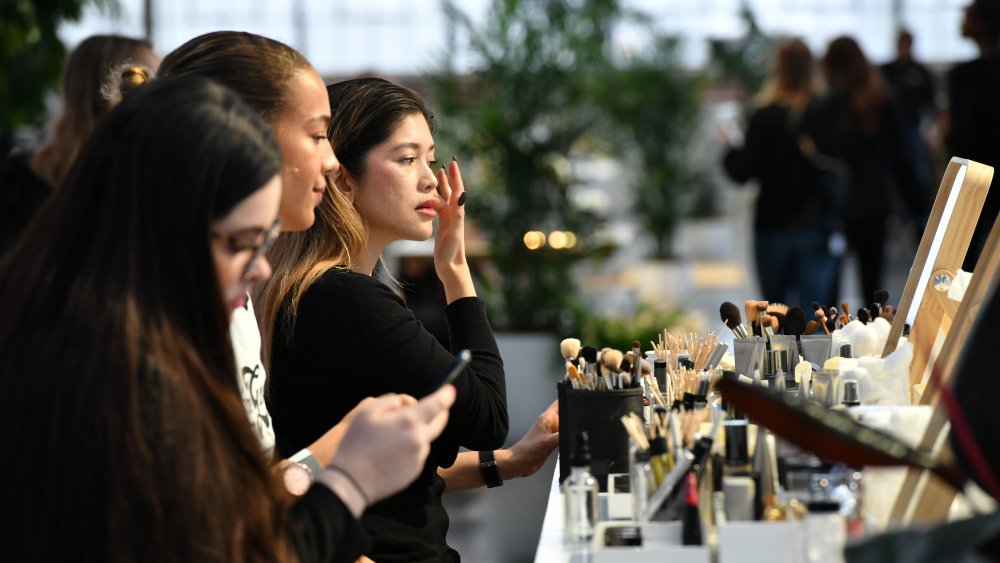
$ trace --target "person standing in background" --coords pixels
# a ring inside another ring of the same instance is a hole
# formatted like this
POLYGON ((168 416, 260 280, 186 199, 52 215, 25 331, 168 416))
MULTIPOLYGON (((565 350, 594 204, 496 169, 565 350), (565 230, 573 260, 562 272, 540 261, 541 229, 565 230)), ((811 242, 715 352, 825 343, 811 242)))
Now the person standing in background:
POLYGON ((907 29, 900 29, 897 39, 897 58, 881 67, 882 74, 901 110, 907 143, 917 174, 921 181, 929 185, 933 177, 931 161, 926 143, 922 135, 922 124, 935 120, 937 111, 935 102, 936 86, 933 78, 925 66, 913 57, 913 36, 907 29))
POLYGON ((15 151, 0 163, 0 258, 10 248, 44 202, 63 182, 81 147, 99 122, 109 111, 112 103, 105 98, 101 87, 111 72, 127 62, 134 62, 155 72, 160 61, 148 41, 113 35, 95 35, 84 40, 69 54, 63 69, 60 90, 62 107, 47 141, 36 151, 15 151))
MULTIPOLYGON (((961 35, 975 42, 981 54, 976 59, 956 65, 949 73, 947 83, 949 106, 945 127, 945 142, 952 155, 973 160, 997 168, 1000 164, 1000 132, 996 129, 1000 121, 1000 12, 1000 0, 975 0, 966 8, 961 30, 961 35)), ((1000 211, 1000 189, 995 184, 988 194, 962 267, 965 271, 974 271, 987 237, 1000 211)))
POLYGON ((754 244, 756 267, 763 299, 806 307, 812 301, 835 302, 836 260, 828 246, 833 208, 832 197, 825 190, 818 170, 800 150, 799 141, 803 120, 814 102, 813 73, 814 60, 808 47, 802 40, 794 39, 782 43, 778 48, 773 71, 759 98, 759 105, 750 118, 743 144, 723 134, 729 147, 722 162, 729 176, 740 184, 755 178, 760 183, 760 191, 755 208, 754 225, 754 244))
POLYGON ((818 151, 843 162, 847 169, 848 180, 842 196, 841 221, 850 251, 856 256, 861 276, 862 300, 871 300, 875 292, 883 287, 882 275, 888 216, 892 211, 891 196, 894 190, 905 205, 909 216, 918 219, 926 217, 930 206, 929 187, 918 176, 906 144, 905 131, 900 111, 887 91, 878 73, 872 68, 857 42, 851 37, 841 36, 831 42, 821 64, 830 91, 822 101, 815 121, 811 126, 818 151))

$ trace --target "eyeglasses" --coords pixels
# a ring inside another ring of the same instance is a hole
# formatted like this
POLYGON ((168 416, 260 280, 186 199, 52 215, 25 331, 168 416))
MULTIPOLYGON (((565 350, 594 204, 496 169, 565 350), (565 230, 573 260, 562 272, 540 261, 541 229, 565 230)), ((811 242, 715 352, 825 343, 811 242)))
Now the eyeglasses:
POLYGON ((222 240, 227 246, 231 252, 239 252, 245 250, 254 250, 242 274, 242 280, 250 280, 256 263, 270 248, 281 232, 281 219, 276 219, 266 231, 245 231, 234 234, 211 233, 213 237, 222 240), (260 237, 263 233, 263 239, 258 242, 249 243, 246 236, 260 237))

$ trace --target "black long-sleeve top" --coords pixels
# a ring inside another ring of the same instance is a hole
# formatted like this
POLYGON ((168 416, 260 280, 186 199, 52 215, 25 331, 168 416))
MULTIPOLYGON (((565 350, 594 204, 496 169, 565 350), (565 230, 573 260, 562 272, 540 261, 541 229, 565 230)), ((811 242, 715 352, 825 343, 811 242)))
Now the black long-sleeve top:
POLYGON ((816 142, 820 151, 826 155, 840 160, 846 165, 849 175, 846 193, 842 195, 844 221, 848 223, 884 221, 890 210, 891 193, 895 190, 911 214, 920 218, 928 213, 932 199, 930 187, 917 176, 915 166, 906 145, 902 115, 891 98, 878 112, 878 127, 867 132, 852 115, 850 98, 845 93, 833 93, 824 98, 806 125, 816 142))
POLYGON ((31 153, 20 152, 12 154, 0 162, 0 258, 13 246, 17 239, 34 217, 37 211, 52 193, 52 188, 32 171, 29 165, 31 153))
POLYGON ((370 546, 365 535, 358 522, 336 494, 325 486, 316 484, 312 486, 289 510, 289 526, 292 540, 301 563, 350 563, 356 561, 370 546))
MULTIPOLYGON (((454 353, 441 346, 423 327, 389 287, 367 275, 332 268, 304 293, 293 326, 281 311, 272 346, 268 406, 273 417, 278 450, 285 457, 315 441, 364 398, 392 392, 423 396, 454 361, 454 353)), ((504 370, 482 300, 462 297, 445 308, 452 350, 470 349, 474 359, 455 382, 457 397, 444 433, 433 443, 429 458, 415 482, 401 492, 368 508, 361 521, 374 546, 367 555, 380 562, 458 561, 458 554, 444 542, 449 520, 440 499, 444 486, 435 469, 452 466, 460 445, 473 450, 491 450, 502 446, 508 429, 504 370)))
POLYGON ((799 119, 793 118, 787 105, 769 104, 758 109, 752 114, 747 127, 744 144, 739 147, 731 147, 724 156, 723 164, 728 175, 740 184, 756 178, 759 182, 760 190, 755 209, 754 228, 759 232, 787 230, 826 225, 828 215, 833 212, 831 199, 825 191, 816 168, 801 153, 798 142, 800 132, 799 119))
MULTIPOLYGON (((978 59, 956 65, 948 75, 950 128, 946 140, 951 155, 973 160, 996 168, 1000 166, 1000 134, 995 127, 1000 120, 1000 56, 978 59)), ((973 245, 983 245, 994 222, 1000 213, 1000 189, 995 181, 988 193, 975 230, 973 245)), ((976 248, 972 248, 963 266, 964 270, 973 270, 977 259, 976 248)))

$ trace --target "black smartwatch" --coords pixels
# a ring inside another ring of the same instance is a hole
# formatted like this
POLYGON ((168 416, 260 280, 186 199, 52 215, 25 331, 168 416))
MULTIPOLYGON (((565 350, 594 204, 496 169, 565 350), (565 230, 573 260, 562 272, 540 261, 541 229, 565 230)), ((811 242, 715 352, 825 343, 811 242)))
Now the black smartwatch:
POLYGON ((501 486, 503 482, 500 477, 498 468, 495 460, 493 450, 488 451, 479 451, 480 469, 486 485, 489 488, 501 486))

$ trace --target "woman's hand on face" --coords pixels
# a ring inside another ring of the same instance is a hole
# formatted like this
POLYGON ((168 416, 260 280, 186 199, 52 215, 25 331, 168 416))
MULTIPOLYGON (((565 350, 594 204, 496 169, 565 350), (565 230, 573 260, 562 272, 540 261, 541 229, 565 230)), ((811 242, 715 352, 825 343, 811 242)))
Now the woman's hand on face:
POLYGON ((444 286, 448 303, 460 298, 476 295, 465 253, 464 208, 465 189, 458 163, 454 159, 437 172, 438 188, 444 203, 438 208, 438 227, 435 236, 434 262, 436 271, 444 286))

